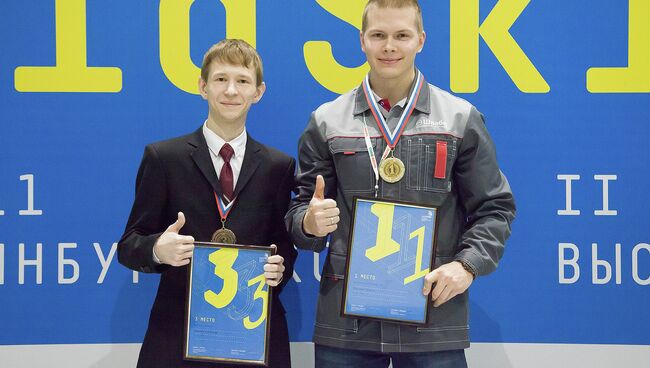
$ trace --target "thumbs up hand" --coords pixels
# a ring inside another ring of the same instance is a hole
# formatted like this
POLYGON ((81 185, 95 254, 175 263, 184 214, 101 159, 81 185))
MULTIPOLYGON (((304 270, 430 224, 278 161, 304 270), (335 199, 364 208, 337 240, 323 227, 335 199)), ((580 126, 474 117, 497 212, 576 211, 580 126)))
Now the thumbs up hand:
POLYGON ((337 229, 337 225, 340 220, 339 216, 340 212, 334 199, 325 199, 324 195, 325 185, 323 176, 317 175, 314 193, 304 217, 302 225, 303 229, 306 234, 318 237, 323 237, 337 229))
POLYGON ((193 254, 194 244, 193 245, 194 239, 192 236, 184 236, 179 234, 179 232, 185 223, 185 217, 183 213, 179 212, 176 222, 170 225, 157 240, 153 248, 154 254, 158 259, 160 263, 167 264, 174 266, 183 266, 189 264, 191 258, 193 254))

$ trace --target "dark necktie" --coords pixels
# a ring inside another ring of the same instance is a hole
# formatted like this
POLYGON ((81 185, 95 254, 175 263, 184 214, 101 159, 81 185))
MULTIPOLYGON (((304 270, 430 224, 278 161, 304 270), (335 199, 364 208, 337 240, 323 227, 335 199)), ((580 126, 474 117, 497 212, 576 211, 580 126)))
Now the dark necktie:
POLYGON ((233 173, 232 168, 230 164, 230 160, 234 154, 234 149, 227 143, 222 146, 219 155, 223 158, 224 162, 221 170, 219 178, 223 195, 225 196, 228 202, 232 201, 233 197, 233 192, 234 188, 233 183, 233 173))

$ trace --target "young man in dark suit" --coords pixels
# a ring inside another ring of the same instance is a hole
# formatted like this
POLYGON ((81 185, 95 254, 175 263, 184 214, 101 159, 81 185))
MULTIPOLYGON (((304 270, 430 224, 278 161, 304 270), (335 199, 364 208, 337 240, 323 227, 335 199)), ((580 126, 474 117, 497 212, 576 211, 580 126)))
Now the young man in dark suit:
POLYGON ((161 273, 160 283, 139 357, 138 367, 217 367, 234 366, 183 361, 184 322, 189 263, 193 253, 194 241, 210 241, 217 230, 225 227, 236 234, 238 244, 276 245, 278 252, 269 258, 264 268, 266 280, 273 293, 270 322, 269 367, 290 367, 289 341, 284 309, 278 297, 283 287, 293 274, 293 265, 297 254, 283 224, 294 180, 295 159, 250 138, 245 129, 246 117, 251 105, 258 102, 265 91, 260 57, 250 45, 240 40, 223 40, 210 48, 204 57, 199 84, 200 95, 209 103, 208 118, 199 129, 188 135, 147 145, 137 176, 135 198, 125 231, 118 245, 118 260, 124 265, 136 271, 161 273), (232 205, 226 218, 219 208, 218 201, 224 206, 232 205))

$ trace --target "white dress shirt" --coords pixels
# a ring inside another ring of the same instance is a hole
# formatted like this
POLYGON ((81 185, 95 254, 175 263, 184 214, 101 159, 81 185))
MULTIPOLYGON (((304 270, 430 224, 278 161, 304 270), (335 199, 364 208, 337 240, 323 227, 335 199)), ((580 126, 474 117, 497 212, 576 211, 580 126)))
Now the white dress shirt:
POLYGON ((219 154, 222 147, 226 142, 234 149, 234 155, 230 158, 230 163, 233 173, 233 190, 236 186, 241 169, 246 149, 247 137, 246 129, 237 137, 228 142, 227 142, 207 127, 207 120, 202 129, 207 144, 215 171, 219 178, 224 162, 223 158, 219 154))

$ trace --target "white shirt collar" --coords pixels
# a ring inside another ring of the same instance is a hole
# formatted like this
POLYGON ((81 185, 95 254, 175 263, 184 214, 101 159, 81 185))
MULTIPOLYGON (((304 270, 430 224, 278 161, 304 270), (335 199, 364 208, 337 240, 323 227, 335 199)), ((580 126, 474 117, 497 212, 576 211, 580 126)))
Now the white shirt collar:
MULTIPOLYGON (((226 142, 226 141, 207 127, 207 119, 203 126, 203 134, 206 140, 208 147, 214 156, 219 156, 220 151, 222 147, 226 142)), ((245 152, 245 148, 247 141, 247 133, 245 127, 240 135, 228 142, 234 150, 234 156, 238 161, 242 161, 245 152)))

